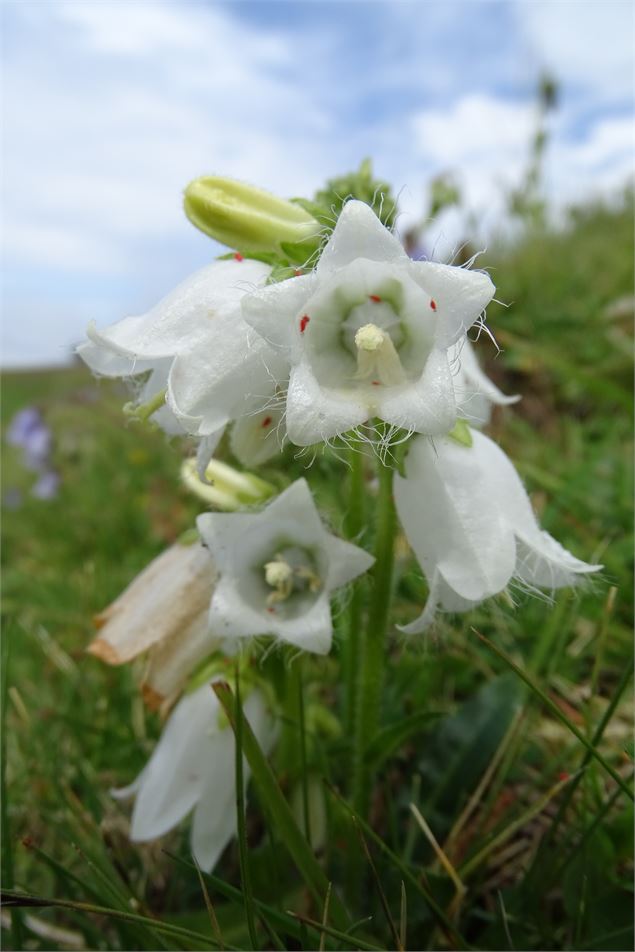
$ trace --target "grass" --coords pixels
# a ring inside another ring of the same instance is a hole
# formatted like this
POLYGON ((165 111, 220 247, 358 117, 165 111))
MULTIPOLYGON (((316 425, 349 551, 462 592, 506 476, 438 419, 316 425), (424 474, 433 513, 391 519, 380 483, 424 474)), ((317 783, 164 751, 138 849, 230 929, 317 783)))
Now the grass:
MULTIPOLYGON (((504 354, 480 346, 488 371, 504 389, 524 395, 518 407, 496 413, 490 430, 520 468, 545 528, 582 559, 602 562, 605 570, 584 589, 559 593, 552 602, 518 595, 514 610, 502 597, 441 624, 436 637, 405 643, 393 630, 377 737, 371 751, 379 780, 370 792, 370 824, 352 818, 345 790, 351 753, 348 735, 336 733, 324 712, 341 709, 339 665, 342 631, 333 657, 304 660, 303 757, 285 760, 285 744, 274 754, 268 788, 251 786, 242 845, 248 845, 250 930, 246 922, 238 842, 229 847, 213 875, 200 878, 189 854, 186 825, 155 844, 132 846, 127 839, 127 812, 107 791, 132 780, 151 752, 161 723, 141 705, 133 670, 108 668, 85 654, 94 616, 149 560, 190 526, 200 507, 177 483, 182 447, 149 428, 124 421, 120 389, 96 382, 82 369, 4 375, 3 426, 24 405, 39 405, 55 436, 55 464, 63 479, 57 500, 35 500, 17 451, 4 447, 4 611, 3 888, 35 897, 4 908, 4 948, 47 949, 340 948, 408 948, 547 949, 632 949, 632 801, 623 789, 631 775, 632 474, 631 321, 627 306, 615 303, 632 293, 632 201, 619 208, 592 207, 578 210, 562 230, 525 238, 516 248, 492 250, 486 259, 507 309, 493 305, 488 316, 504 354), (307 803, 319 865, 306 880, 290 858, 306 819, 307 803), (344 896, 347 850, 357 850, 360 882, 344 896), (280 791, 297 810, 296 826, 278 827, 280 791), (317 883, 333 885, 328 909, 314 897, 317 883)), ((336 532, 343 530, 340 465, 324 455, 310 473, 321 504, 336 532)), ((412 618, 426 591, 402 539, 397 550, 397 621, 412 618)), ((262 474, 281 484, 303 473, 303 462, 287 456, 281 469, 262 474)))

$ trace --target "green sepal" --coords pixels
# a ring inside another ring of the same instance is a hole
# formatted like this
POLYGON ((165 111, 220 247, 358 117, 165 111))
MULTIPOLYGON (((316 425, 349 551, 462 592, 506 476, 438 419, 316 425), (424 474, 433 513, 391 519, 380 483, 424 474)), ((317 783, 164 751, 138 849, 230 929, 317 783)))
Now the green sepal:
POLYGON ((454 427, 447 435, 450 438, 461 445, 470 448, 473 443, 472 433, 466 419, 458 418, 454 427))

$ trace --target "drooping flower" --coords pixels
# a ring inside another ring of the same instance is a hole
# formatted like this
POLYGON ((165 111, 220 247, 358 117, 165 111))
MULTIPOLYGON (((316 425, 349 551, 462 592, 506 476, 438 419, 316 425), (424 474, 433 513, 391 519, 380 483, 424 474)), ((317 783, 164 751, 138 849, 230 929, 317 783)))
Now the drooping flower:
POLYGON ((505 406, 518 402, 520 397, 516 395, 507 396, 489 379, 480 366, 474 349, 469 339, 465 338, 449 349, 450 361, 454 375, 454 386, 457 409, 460 416, 473 426, 484 426, 490 421, 492 405, 505 406))
MULTIPOLYGON (((236 831, 235 743, 232 729, 223 719, 220 705, 209 683, 205 684, 181 699, 170 716, 149 762, 131 785, 112 794, 120 799, 136 795, 131 822, 130 837, 133 842, 145 842, 161 836, 173 828, 193 810, 190 848, 203 871, 210 872, 236 831)), ((244 714, 264 752, 270 751, 275 738, 275 725, 261 691, 254 689, 243 700, 244 714)), ((249 766, 244 762, 245 785, 249 775, 249 766)))
POLYGON ((314 272, 256 290, 242 298, 242 309, 246 321, 291 364, 286 407, 286 423, 290 441, 301 446, 329 439, 378 418, 395 427, 433 435, 449 432, 457 416, 448 349, 461 340, 492 298, 494 287, 485 273, 428 262, 412 262, 395 236, 383 226, 368 205, 358 201, 347 202, 314 272))
POLYGON ((330 534, 322 524, 306 481, 300 478, 259 513, 205 514, 198 517, 197 524, 202 539, 209 547, 220 576, 212 598, 210 610, 210 628, 220 637, 231 639, 270 634, 305 650, 323 654, 330 650, 332 635, 330 600, 331 593, 368 569, 374 559, 361 549, 330 534))
POLYGON ((409 633, 420 633, 432 622, 436 611, 461 612, 504 590, 512 580, 529 589, 556 589, 573 585, 583 576, 599 570, 601 566, 588 564, 576 558, 546 532, 541 530, 524 487, 510 460, 494 442, 474 429, 471 446, 463 445, 449 437, 432 441, 418 436, 411 443, 405 464, 406 478, 395 475, 394 492, 396 507, 405 532, 429 584, 429 597, 421 616, 402 629, 409 633))
POLYGON ((209 607, 216 577, 216 571, 208 550, 198 543, 188 545, 174 545, 157 557, 138 575, 118 598, 95 618, 99 633, 86 650, 108 664, 119 665, 128 662, 142 654, 146 654, 147 664, 141 688, 145 701, 154 709, 174 699, 197 664, 217 649, 218 643, 209 627, 209 607))
POLYGON ((207 450, 212 450, 229 421, 266 403, 272 390, 272 380, 277 381, 281 371, 280 357, 244 323, 240 309, 240 301, 244 294, 264 284, 271 269, 262 262, 239 259, 217 261, 194 273, 145 315, 127 318, 99 332, 92 324, 88 331, 89 341, 79 346, 78 353, 96 373, 113 377, 127 377, 149 374, 137 401, 169 431, 182 430, 208 439, 207 450))

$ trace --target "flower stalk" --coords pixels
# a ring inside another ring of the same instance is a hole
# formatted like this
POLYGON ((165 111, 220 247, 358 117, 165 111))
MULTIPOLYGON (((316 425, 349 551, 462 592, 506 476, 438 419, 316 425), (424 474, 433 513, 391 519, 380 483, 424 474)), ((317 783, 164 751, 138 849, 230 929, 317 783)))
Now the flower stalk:
POLYGON ((355 724, 353 764, 353 802, 358 815, 365 819, 368 813, 372 780, 366 758, 366 751, 378 725, 385 666, 385 648, 391 610, 394 557, 394 547, 396 523, 392 492, 393 468, 380 460, 378 464, 378 478, 379 482, 375 545, 375 564, 373 570, 373 585, 366 625, 358 661, 360 670, 355 724))

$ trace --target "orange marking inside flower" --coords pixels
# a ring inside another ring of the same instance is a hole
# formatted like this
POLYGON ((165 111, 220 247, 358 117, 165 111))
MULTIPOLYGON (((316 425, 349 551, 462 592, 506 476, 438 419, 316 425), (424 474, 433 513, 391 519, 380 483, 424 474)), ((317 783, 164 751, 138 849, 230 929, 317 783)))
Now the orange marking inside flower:
POLYGON ((432 310, 436 311, 437 307, 436 301, 433 299, 431 299, 430 302, 430 306, 432 310))
POLYGON ((372 383, 373 386, 381 386, 380 381, 373 380, 372 383))
POLYGON ((275 608, 273 607, 267 607, 267 611, 270 613, 275 614, 275 608))
POLYGON ((382 300, 380 296, 374 294, 370 295, 369 294, 369 299, 375 303, 381 303, 382 300))
POLYGON ((298 269, 295 269, 294 272, 294 276, 300 276, 302 275, 302 271, 298 269))
POLYGON ((245 259, 244 258, 240 253, 236 252, 233 257, 236 261, 241 262, 245 259))
POLYGON ((262 421, 261 426, 262 428, 266 428, 270 425, 272 421, 272 417, 270 416, 266 416, 262 421))
POLYGON ((309 315, 304 314, 300 320, 300 333, 304 333, 308 324, 310 320, 310 319, 309 315))

